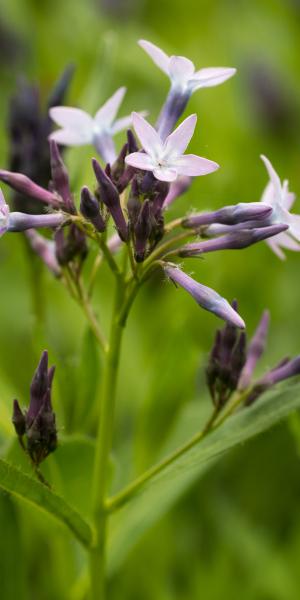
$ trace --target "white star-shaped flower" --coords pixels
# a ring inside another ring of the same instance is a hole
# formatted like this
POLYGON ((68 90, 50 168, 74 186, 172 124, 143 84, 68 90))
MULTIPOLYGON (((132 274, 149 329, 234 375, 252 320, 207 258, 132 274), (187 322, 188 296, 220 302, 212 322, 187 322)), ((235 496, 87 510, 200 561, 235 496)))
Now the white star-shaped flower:
POLYGON ((221 67, 213 68, 204 68, 196 71, 193 62, 187 58, 180 56, 169 56, 162 50, 149 41, 143 40, 139 40, 138 44, 143 48, 161 70, 167 74, 170 79, 173 86, 179 88, 185 92, 192 93, 201 88, 216 86, 224 82, 236 73, 236 68, 230 68, 221 67))
POLYGON ((179 175, 196 176, 205 175, 214 171, 219 168, 218 164, 212 161, 193 154, 183 155, 193 135, 197 120, 196 114, 190 116, 181 123, 178 128, 163 141, 155 129, 142 117, 138 113, 132 112, 132 120, 135 131, 142 145, 144 152, 134 152, 126 157, 125 162, 130 165, 141 170, 152 171, 157 180, 170 182, 175 181, 179 175))
POLYGON ((114 162, 116 155, 112 138, 116 134, 121 131, 128 128, 131 124, 131 116, 115 119, 123 99, 126 91, 126 87, 120 87, 113 95, 97 112, 94 118, 83 110, 76 108, 61 106, 51 108, 49 112, 51 119, 62 128, 50 134, 50 138, 63 145, 72 146, 79 146, 89 144, 93 144, 105 162, 114 162))
POLYGON ((272 207, 272 213, 268 220, 273 224, 281 223, 289 226, 288 230, 266 240, 266 243, 279 258, 285 259, 285 255, 281 248, 297 251, 300 251, 300 219, 300 215, 293 214, 289 212, 295 200, 295 193, 289 192, 288 185, 288 181, 284 179, 283 184, 268 158, 263 155, 260 155, 268 172, 270 180, 267 185, 261 197, 262 202, 272 207))

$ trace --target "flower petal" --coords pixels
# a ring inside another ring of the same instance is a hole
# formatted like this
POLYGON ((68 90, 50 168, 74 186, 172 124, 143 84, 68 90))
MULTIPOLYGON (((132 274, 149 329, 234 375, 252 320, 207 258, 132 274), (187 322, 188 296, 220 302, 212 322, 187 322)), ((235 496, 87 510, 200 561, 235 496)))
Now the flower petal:
POLYGON ((111 128, 111 133, 114 135, 124 130, 129 128, 132 124, 132 117, 131 115, 115 120, 111 128))
POLYGON ((213 172, 217 170, 220 166, 215 162, 210 160, 193 154, 188 154, 178 158, 174 161, 174 165, 179 175, 195 176, 199 176, 208 174, 213 172))
POLYGON ((284 248, 294 251, 300 251, 300 244, 294 239, 290 236, 288 230, 287 232, 283 232, 277 235, 276 238, 276 243, 277 243, 284 248))
POLYGON ((97 112, 95 116, 95 120, 98 126, 102 128, 109 129, 115 118, 124 97, 126 91, 126 87, 120 87, 105 103, 97 112))
POLYGON ((177 127, 175 131, 166 138, 164 145, 164 156, 167 160, 169 157, 170 159, 178 157, 183 154, 187 147, 193 135, 197 121, 197 115, 193 114, 187 118, 177 127))
POLYGON ((79 146, 91 143, 93 142, 93 136, 92 131, 89 136, 81 134, 81 133, 74 130, 66 129, 60 129, 50 134, 48 139, 52 139, 57 143, 62 145, 71 146, 79 146))
POLYGON ((77 134, 77 139, 81 138, 83 143, 89 143, 92 135, 94 124, 92 117, 87 113, 81 109, 70 107, 65 107, 53 107, 49 109, 49 114, 52 120, 64 129, 73 132, 77 134))
POLYGON ((294 238, 298 241, 300 242, 300 215, 293 214, 289 214, 288 225, 289 223, 289 231, 294 238))
POLYGON ((268 158, 266 156, 262 155, 261 154, 261 159, 262 159, 268 172, 270 179, 273 184, 277 202, 281 204, 281 200, 282 190, 281 182, 279 177, 268 158))
POLYGON ((221 84, 233 76, 236 72, 236 68, 229 68, 219 67, 217 68, 205 68, 201 69, 194 74, 190 81, 190 85, 192 86, 194 91, 200 88, 211 87, 221 84))
POLYGON ((171 182, 176 180, 177 176, 177 171, 174 169, 166 167, 156 167, 153 171, 153 173, 156 178, 157 179, 161 181, 171 182))
POLYGON ((4 195, 3 194, 1 190, 0 191, 0 215, 4 217, 7 217, 9 214, 9 207, 5 201, 4 195))
POLYGON ((153 170, 155 165, 154 164, 151 158, 151 157, 144 153, 140 152, 136 152, 129 154, 125 159, 125 163, 142 170, 153 170))
POLYGON ((285 255, 278 244, 276 240, 277 240, 277 236, 273 237, 275 238, 269 238, 265 240, 266 243, 269 247, 275 254, 279 259, 283 260, 287 259, 285 255))
POLYGON ((169 65, 170 59, 168 55, 162 50, 151 42, 144 40, 139 40, 138 42, 139 46, 143 48, 152 59, 155 64, 164 72, 169 76, 169 65))
POLYGON ((292 207, 294 203, 296 197, 295 193, 289 191, 288 187, 289 183, 288 180, 284 180, 282 188, 282 203, 284 207, 285 208, 289 211, 292 207))
POLYGON ((177 83, 185 84, 192 78, 195 71, 195 67, 192 61, 187 58, 180 56, 170 56, 169 70, 170 76, 173 81, 177 83))
POLYGON ((139 113, 133 112, 132 115, 132 120, 135 131, 141 143, 143 148, 152 158, 156 158, 160 156, 162 152, 162 143, 160 138, 158 134, 155 130, 139 113))
POLYGON ((269 205, 273 207, 276 203, 275 191, 273 183, 269 181, 264 190, 261 197, 261 202, 262 202, 269 205))

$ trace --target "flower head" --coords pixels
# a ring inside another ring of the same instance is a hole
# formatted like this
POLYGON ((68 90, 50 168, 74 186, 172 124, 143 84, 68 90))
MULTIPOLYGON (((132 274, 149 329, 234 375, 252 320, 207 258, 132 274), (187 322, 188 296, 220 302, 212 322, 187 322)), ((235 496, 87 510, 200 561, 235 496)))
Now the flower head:
POLYGON ((127 156, 125 160, 126 163, 136 168, 148 171, 152 171, 156 179, 171 182, 176 180, 179 175, 195 176, 204 175, 212 172, 219 168, 218 164, 207 159, 191 154, 183 155, 188 145, 194 132, 197 120, 196 114, 190 116, 182 122, 180 126, 163 142, 159 135, 151 125, 142 117, 137 112, 132 114, 133 125, 136 133, 143 147, 145 153, 135 152, 127 156))
POLYGON ((139 44, 147 53, 158 67, 169 76, 172 86, 179 88, 184 92, 192 93, 200 88, 216 86, 224 82, 236 73, 236 69, 220 67, 216 68, 204 68, 196 71, 193 62, 187 58, 180 56, 169 56, 162 50, 150 42, 145 40, 139 40, 139 44))
POLYGON ((93 117, 83 110, 76 108, 61 106, 51 108, 49 112, 51 119, 62 128, 49 135, 58 143, 69 146, 79 146, 93 143, 100 155, 107 163, 111 163, 115 161, 116 155, 112 139, 115 134, 127 128, 131 125, 131 117, 129 116, 119 119, 115 119, 126 91, 126 87, 120 87, 106 102, 97 112, 95 116, 93 117))
POLYGON ((270 179, 262 195, 261 200, 263 203, 272 207, 272 213, 268 220, 273 224, 282 223, 288 225, 288 230, 281 233, 271 239, 265 241, 273 251, 279 258, 284 259, 285 256, 281 248, 284 248, 296 251, 300 251, 300 222, 300 216, 290 213, 289 211, 293 204, 296 196, 288 190, 288 181, 286 180, 281 183, 280 179, 271 163, 263 154, 261 157, 267 169, 270 179))

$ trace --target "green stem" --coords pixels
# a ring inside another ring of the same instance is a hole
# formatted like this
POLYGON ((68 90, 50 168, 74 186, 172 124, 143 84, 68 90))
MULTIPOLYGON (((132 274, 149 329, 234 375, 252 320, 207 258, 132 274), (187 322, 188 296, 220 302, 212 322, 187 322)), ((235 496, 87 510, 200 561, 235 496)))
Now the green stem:
POLYGON ((118 318, 125 294, 125 285, 121 279, 116 282, 116 291, 111 326, 110 338, 103 377, 103 384, 100 408, 99 423, 96 445, 92 494, 93 514, 95 525, 96 537, 94 546, 90 553, 91 599, 96 600, 105 600, 105 550, 107 513, 106 508, 106 500, 109 456, 111 451, 117 376, 120 354, 123 327, 118 318))

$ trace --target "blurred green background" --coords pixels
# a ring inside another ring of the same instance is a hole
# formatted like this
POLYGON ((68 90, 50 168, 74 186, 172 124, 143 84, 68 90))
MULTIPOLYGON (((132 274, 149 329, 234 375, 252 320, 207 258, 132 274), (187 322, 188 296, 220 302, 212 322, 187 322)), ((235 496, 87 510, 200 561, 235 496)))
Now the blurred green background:
MULTIPOLYGON (((169 210, 170 219, 192 208, 207 209, 233 203, 259 200, 268 177, 258 155, 267 154, 282 178, 289 178, 291 190, 300 195, 299 143, 300 107, 300 0, 221 0, 214 2, 199 0, 0 0, 1 143, 0 150, 1 166, 6 166, 8 153, 7 124, 8 107, 20 74, 41 86, 43 100, 66 65, 74 62, 76 69, 67 103, 93 112, 122 84, 128 88, 121 116, 133 110, 148 109, 153 123, 168 90, 168 81, 135 42, 140 38, 150 39, 170 54, 182 54, 192 59, 197 66, 237 66, 238 75, 220 87, 197 91, 192 98, 186 113, 198 113, 198 126, 190 150, 220 162, 221 168, 216 174, 196 180, 189 192, 169 210)), ((119 600, 192 600, 197 599, 298 600, 300 584, 300 475, 298 422, 296 418, 226 456, 142 539, 110 582, 109 598, 119 600)), ((125 481, 155 461, 168 434, 190 401, 209 405, 203 381, 203 368, 218 323, 215 317, 199 309, 189 296, 158 278, 145 285, 129 319, 121 366, 115 439, 115 459, 120 481, 125 481)), ((101 379, 101 368, 87 369, 86 349, 87 328, 77 306, 68 298, 60 283, 44 272, 36 311, 36 289, 22 237, 8 234, 0 243, 1 288, 0 311, 0 439, 4 453, 14 438, 10 418, 11 399, 17 397, 26 404, 32 373, 41 350, 47 347, 57 370, 54 402, 61 436, 80 434, 80 425, 101 379)), ((265 306, 271 310, 271 330, 268 349, 259 369, 270 367, 283 356, 299 353, 300 298, 299 255, 290 252, 286 261, 281 263, 263 243, 243 251, 210 255, 204 260, 186 262, 186 267, 201 282, 212 287, 228 299, 236 298, 251 333, 265 306)), ((45 600, 81 598, 72 584, 82 571, 84 558, 65 532, 2 494, 0 498, 0 566, 1 598, 9 600, 17 598, 45 600)), ((66 153, 77 199, 81 184, 92 182, 90 163, 93 148, 77 148, 66 153)), ((98 278, 94 303, 106 324, 111 302, 111 276, 104 268, 98 278)), ((80 463, 72 465, 75 479, 80 482, 80 463)), ((23 461, 16 448, 16 461, 23 461)), ((299 200, 294 209, 300 212, 299 200)))

